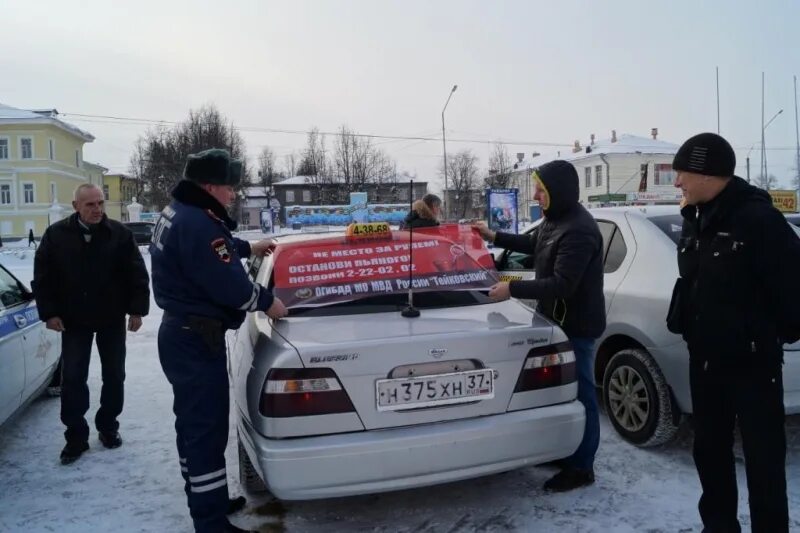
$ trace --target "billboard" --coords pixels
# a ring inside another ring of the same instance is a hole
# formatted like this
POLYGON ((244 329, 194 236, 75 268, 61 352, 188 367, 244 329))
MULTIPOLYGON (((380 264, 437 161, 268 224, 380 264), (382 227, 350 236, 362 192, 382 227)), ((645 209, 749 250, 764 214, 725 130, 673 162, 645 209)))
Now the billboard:
POLYGON ((780 212, 797 212, 797 195, 795 190, 768 190, 769 193, 772 198, 773 204, 780 212))
POLYGON ((498 231, 502 231, 510 233, 518 233, 518 205, 517 201, 518 189, 486 189, 487 207, 487 223, 491 230, 498 231))

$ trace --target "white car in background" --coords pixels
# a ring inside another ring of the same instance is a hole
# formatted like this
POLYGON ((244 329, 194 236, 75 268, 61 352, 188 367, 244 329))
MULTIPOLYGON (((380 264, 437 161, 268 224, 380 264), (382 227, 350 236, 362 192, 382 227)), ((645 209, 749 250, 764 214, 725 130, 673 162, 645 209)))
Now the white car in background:
POLYGON ((40 395, 47 387, 57 366, 61 350, 61 339, 59 334, 45 328, 45 324, 39 319, 36 304, 29 289, 4 267, 0 265, 0 427, 8 421, 31 401, 40 395))
POLYGON ((449 225, 414 232, 414 260, 408 257, 409 231, 387 231, 375 238, 362 241, 340 233, 280 237, 274 255, 249 263, 251 278, 274 291, 289 306, 289 318, 273 321, 261 313, 249 315, 235 337, 230 359, 242 485, 249 491, 266 488, 281 500, 315 499, 412 488, 467 479, 570 456, 582 440, 585 418, 583 406, 576 400, 575 357, 562 330, 517 301, 491 302, 486 289, 498 278, 491 258, 479 238, 466 226, 449 225), (414 301, 422 316, 406 319, 408 270, 413 269, 414 301))

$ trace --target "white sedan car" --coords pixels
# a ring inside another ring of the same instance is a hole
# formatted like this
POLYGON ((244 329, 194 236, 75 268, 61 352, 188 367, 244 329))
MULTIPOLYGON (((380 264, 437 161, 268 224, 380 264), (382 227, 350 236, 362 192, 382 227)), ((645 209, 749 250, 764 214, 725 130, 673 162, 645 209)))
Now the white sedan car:
POLYGON ((58 334, 45 328, 38 315, 36 304, 30 290, 4 267, 0 265, 0 427, 8 421, 31 401, 40 395, 49 383, 60 356, 61 340, 58 334))
POLYGON ((246 490, 265 487, 281 500, 314 499, 410 488, 472 478, 571 456, 583 437, 585 418, 583 406, 576 400, 575 358, 564 332, 517 301, 491 302, 486 291, 498 278, 492 260, 478 236, 465 226, 449 225, 414 232, 411 247, 408 231, 354 229, 350 234, 296 235, 281 238, 273 256, 249 264, 253 279, 273 290, 290 308, 289 318, 273 321, 261 313, 250 315, 235 336, 229 369, 235 398, 241 477, 246 490), (407 317, 409 287, 413 287, 413 303, 421 316, 407 317))

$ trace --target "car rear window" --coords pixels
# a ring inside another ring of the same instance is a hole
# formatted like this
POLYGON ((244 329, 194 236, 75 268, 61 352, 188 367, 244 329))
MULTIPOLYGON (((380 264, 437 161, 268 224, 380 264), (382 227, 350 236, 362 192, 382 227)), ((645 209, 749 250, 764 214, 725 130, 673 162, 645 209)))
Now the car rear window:
POLYGON ((421 308, 437 308, 490 303, 486 292, 499 278, 493 259, 479 235, 464 225, 448 224, 437 227, 413 230, 413 249, 409 244, 409 231, 392 231, 377 238, 356 239, 343 236, 328 237, 279 245, 275 253, 270 288, 285 303, 291 314, 326 315, 353 314, 399 310, 408 304, 409 285, 413 288, 415 306, 421 308))
POLYGON ((673 241, 677 245, 679 241, 682 229, 683 219, 682 215, 664 215, 660 216, 649 217, 649 220, 653 223, 673 241))

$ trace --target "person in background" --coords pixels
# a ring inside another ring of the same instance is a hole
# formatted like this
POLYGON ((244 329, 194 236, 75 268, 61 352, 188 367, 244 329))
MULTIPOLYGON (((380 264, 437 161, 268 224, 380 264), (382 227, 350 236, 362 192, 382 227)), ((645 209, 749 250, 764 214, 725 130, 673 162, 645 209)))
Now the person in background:
POLYGON ((110 219, 104 214, 104 198, 102 190, 94 184, 81 184, 75 191, 73 204, 75 214, 47 228, 35 254, 33 288, 40 318, 45 321, 47 328, 62 333, 61 371, 61 419, 66 427, 65 435, 66 443, 60 455, 61 464, 71 464, 88 449, 89 427, 84 417, 89 408, 89 391, 87 383, 92 345, 95 338, 102 366, 102 385, 99 410, 94 418, 99 440, 107 448, 118 448, 122 443, 117 419, 123 410, 126 348, 126 314, 128 331, 137 332, 149 310, 150 293, 148 273, 132 232, 121 223, 110 219))
POLYGON ((437 196, 433 194, 426 194, 423 198, 414 202, 411 210, 400 225, 400 229, 413 229, 427 227, 434 227, 439 225, 439 219, 441 215, 441 199, 437 196))
POLYGON ((562 470, 546 482, 544 488, 549 491, 563 492, 594 483, 595 479, 593 465, 600 437, 599 415, 594 378, 594 345, 605 329, 606 321, 603 287, 603 240, 597 224, 592 216, 579 202, 579 178, 576 170, 569 162, 557 160, 543 165, 532 174, 535 184, 535 198, 543 208, 544 220, 537 230, 528 235, 518 235, 493 231, 483 222, 472 225, 483 237, 501 248, 533 255, 536 279, 498 283, 491 288, 489 296, 498 300, 512 297, 538 300, 537 311, 559 324, 570 340, 576 359, 578 398, 585 408, 586 418, 584 435, 581 443, 573 455, 555 464, 562 470))

